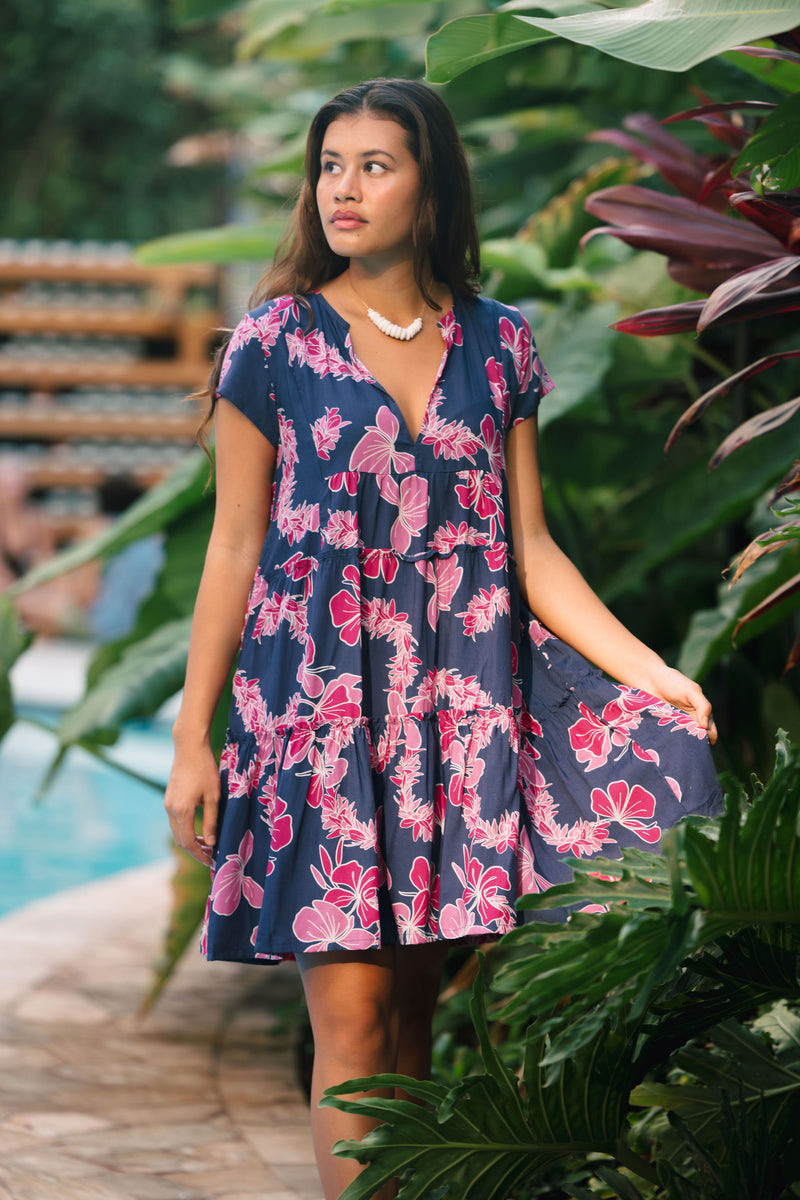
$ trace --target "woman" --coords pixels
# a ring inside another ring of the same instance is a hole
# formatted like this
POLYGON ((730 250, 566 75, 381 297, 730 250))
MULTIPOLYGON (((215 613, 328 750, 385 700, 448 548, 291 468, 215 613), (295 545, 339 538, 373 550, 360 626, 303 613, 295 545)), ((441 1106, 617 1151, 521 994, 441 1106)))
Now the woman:
POLYGON ((330 1154, 331 1143, 366 1131, 360 1119, 315 1104, 324 1088, 351 1077, 393 1070, 423 1078, 429 1069, 431 1018, 448 940, 501 934, 515 923, 514 897, 569 877, 563 856, 651 842, 685 811, 711 810, 719 797, 705 737, 713 731, 709 704, 696 684, 670 668, 615 620, 552 541, 543 516, 534 413, 549 383, 518 311, 477 296, 478 246, 465 159, 451 116, 435 92, 415 82, 383 80, 346 90, 323 107, 312 123, 292 239, 263 284, 261 304, 236 327, 216 386, 217 512, 199 592, 166 806, 177 842, 216 869, 208 910, 208 956, 244 961, 298 958, 316 1043, 311 1120, 325 1197, 333 1200, 359 1168, 330 1154), (209 743, 211 717, 241 640, 221 783, 209 743), (616 687, 590 668, 582 654, 621 682, 616 687), (202 835, 195 833, 195 809, 203 805, 202 835))

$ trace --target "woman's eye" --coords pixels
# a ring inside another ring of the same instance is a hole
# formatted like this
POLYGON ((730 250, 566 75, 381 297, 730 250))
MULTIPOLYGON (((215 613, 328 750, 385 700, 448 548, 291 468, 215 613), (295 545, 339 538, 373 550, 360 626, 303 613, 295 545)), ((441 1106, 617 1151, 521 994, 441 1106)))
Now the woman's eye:
POLYGON ((384 164, 378 161, 372 160, 365 164, 365 169, 368 173, 375 174, 383 172, 386 168, 384 164))
POLYGON ((333 174, 339 169, 338 164, 331 160, 322 163, 322 173, 333 174))

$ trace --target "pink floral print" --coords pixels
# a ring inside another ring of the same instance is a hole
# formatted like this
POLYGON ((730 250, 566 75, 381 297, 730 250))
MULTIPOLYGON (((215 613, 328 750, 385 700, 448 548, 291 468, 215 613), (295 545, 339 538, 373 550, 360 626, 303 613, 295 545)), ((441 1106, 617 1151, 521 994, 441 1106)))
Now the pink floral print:
MULTIPOLYGON (((273 300, 242 319, 229 343, 220 390, 277 449, 270 523, 247 603, 221 770, 221 814, 205 941, 209 957, 268 963, 295 954, 502 935, 520 919, 514 903, 521 894, 544 891, 570 877, 569 856, 617 855, 623 846, 656 846, 662 830, 688 812, 712 810, 719 796, 707 745, 689 719, 653 696, 608 682, 524 609, 516 580, 508 515, 505 439, 510 427, 530 417, 550 385, 520 312, 491 300, 459 301, 438 321, 444 350, 418 438, 413 439, 396 404, 354 354, 347 325, 319 293, 308 297, 314 320, 291 296, 273 300)), ((555 906, 544 917, 562 920, 566 912, 555 906)))

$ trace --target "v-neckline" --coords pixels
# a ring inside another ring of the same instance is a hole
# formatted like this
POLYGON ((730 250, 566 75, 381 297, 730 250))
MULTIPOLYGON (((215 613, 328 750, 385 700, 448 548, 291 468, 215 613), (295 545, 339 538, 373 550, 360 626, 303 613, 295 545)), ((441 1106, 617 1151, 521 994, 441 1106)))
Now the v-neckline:
POLYGON ((418 434, 413 436, 400 406, 384 385, 379 382, 373 373, 360 358, 353 347, 350 331, 350 324, 327 299, 322 292, 317 290, 313 294, 321 300, 329 312, 345 329, 344 345, 354 366, 358 367, 368 381, 383 393, 394 409, 396 417, 410 444, 415 447, 420 443, 424 433, 432 400, 443 374, 453 342, 447 335, 444 325, 451 316, 455 319, 456 298, 454 294, 450 308, 436 321, 443 343, 443 350, 434 380, 427 397, 418 434))

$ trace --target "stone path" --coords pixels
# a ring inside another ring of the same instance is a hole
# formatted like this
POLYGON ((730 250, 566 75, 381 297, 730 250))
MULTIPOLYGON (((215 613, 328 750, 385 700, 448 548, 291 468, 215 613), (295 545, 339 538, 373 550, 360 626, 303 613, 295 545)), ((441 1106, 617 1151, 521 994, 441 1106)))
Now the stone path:
POLYGON ((191 947, 155 1009, 145 1017, 137 1014, 169 906, 169 863, 134 870, 35 904, 0 920, 0 1200, 319 1200, 320 1192, 310 1139, 307 1106, 296 1082, 294 1041, 288 1029, 300 990, 295 968, 207 964, 191 947))

